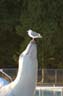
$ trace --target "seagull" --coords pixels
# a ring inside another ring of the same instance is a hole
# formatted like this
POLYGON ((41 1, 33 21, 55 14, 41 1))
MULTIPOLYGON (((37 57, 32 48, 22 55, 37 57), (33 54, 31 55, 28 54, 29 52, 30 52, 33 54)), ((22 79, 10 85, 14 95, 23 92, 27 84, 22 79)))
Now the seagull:
POLYGON ((16 79, 7 85, 3 86, 5 87, 0 88, 0 96, 34 96, 35 88, 36 87, 37 75, 38 64, 37 55, 37 45, 35 41, 31 40, 24 51, 20 54, 19 59, 18 73, 17 74, 16 79))
POLYGON ((42 38, 42 37, 39 33, 35 32, 30 29, 27 31, 29 36, 30 37, 34 39, 38 38, 42 38))

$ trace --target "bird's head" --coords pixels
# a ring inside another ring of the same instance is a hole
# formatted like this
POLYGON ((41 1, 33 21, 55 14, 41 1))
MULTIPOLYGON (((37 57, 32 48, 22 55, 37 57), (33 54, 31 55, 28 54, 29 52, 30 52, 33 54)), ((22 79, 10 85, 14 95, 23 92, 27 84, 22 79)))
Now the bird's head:
POLYGON ((30 29, 26 31, 28 32, 26 33, 31 33, 33 31, 30 29))

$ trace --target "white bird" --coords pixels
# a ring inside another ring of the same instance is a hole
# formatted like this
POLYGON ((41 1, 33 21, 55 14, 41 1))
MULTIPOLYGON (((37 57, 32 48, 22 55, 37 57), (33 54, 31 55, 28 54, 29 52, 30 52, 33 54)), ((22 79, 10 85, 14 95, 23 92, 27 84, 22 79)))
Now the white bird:
POLYGON ((27 31, 29 36, 34 39, 37 38, 42 38, 42 37, 39 33, 35 32, 30 29, 27 31))
POLYGON ((4 86, 5 87, 0 88, 0 96, 33 96, 34 95, 35 85, 36 87, 37 75, 37 63, 38 65, 37 58, 37 47, 35 41, 32 40, 28 45, 24 52, 20 55, 19 60, 19 64, 18 73, 16 79, 9 84, 4 86))

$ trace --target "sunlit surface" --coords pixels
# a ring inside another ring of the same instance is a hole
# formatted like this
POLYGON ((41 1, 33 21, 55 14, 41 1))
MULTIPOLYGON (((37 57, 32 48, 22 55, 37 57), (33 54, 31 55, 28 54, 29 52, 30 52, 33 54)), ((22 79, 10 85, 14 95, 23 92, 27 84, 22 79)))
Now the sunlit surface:
POLYGON ((40 93, 37 89, 35 96, 61 96, 61 92, 56 92, 50 91, 52 92, 46 91, 41 91, 40 89, 40 93))
POLYGON ((36 89, 35 96, 63 96, 62 93, 63 95, 62 88, 59 88, 59 87, 55 89, 56 88, 52 87, 50 88, 49 86, 49 90, 46 86, 43 90, 43 86, 42 88, 38 88, 38 86, 36 89), (48 90, 47 91, 47 89, 48 89, 48 90))

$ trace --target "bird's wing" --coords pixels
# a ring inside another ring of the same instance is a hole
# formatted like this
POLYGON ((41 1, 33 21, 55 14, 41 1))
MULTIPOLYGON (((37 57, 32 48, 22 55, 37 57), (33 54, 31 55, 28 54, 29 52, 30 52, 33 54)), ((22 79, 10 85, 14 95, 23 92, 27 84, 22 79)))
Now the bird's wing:
POLYGON ((34 36, 38 36, 39 34, 40 33, 32 32, 31 31, 31 35, 34 36))

